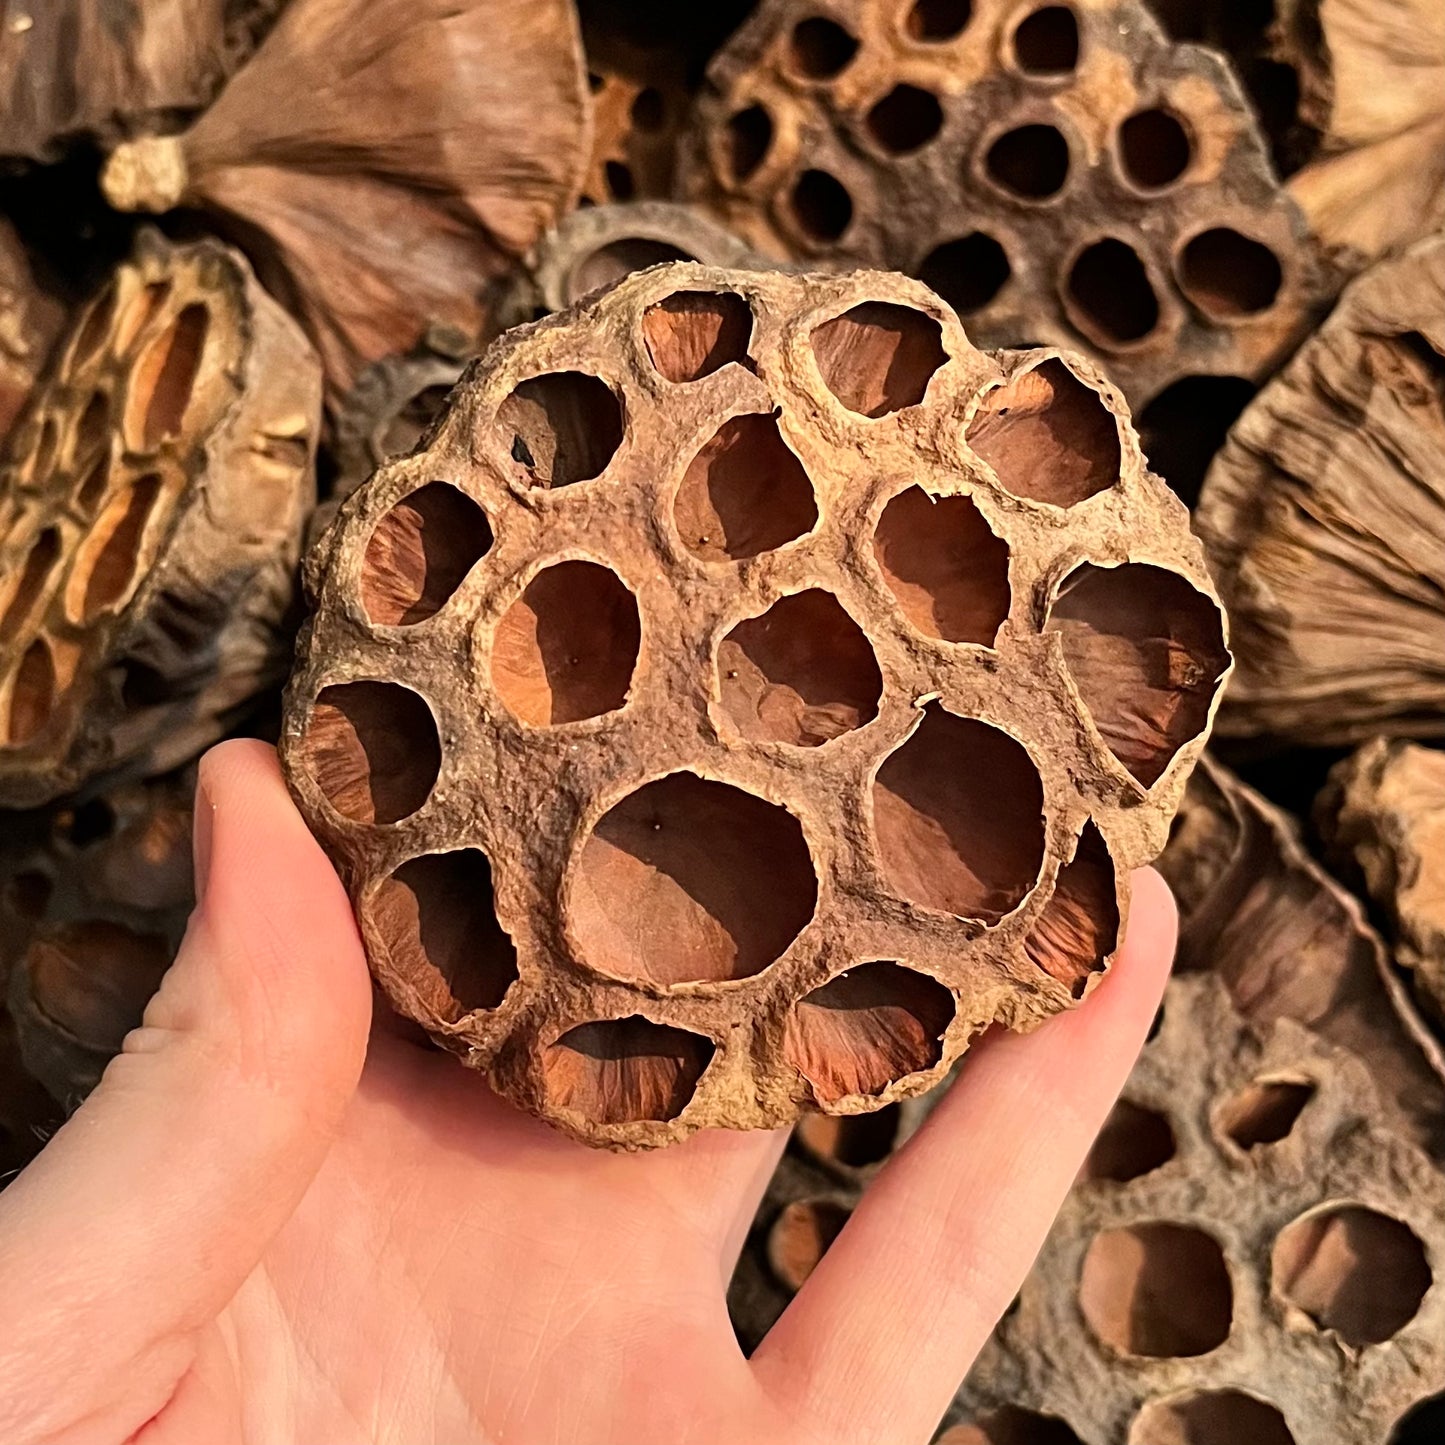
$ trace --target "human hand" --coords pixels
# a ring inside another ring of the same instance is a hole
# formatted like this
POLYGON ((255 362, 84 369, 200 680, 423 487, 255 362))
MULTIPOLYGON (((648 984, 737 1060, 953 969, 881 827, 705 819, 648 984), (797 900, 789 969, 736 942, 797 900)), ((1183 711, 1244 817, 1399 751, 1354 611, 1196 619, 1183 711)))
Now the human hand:
POLYGON ((884 1169, 816 1271, 750 1361, 738 1350, 724 1305, 727 1282, 784 1135, 705 1133, 655 1155, 594 1153, 503 1104, 452 1058, 416 1045, 380 1006, 374 1029, 369 978, 344 890, 290 803, 270 748, 235 742, 214 750, 202 765, 197 824, 198 906, 181 952, 138 1029, 83 1107, 0 1200, 0 1441, 24 1445, 922 1445, 1023 1277, 1146 1035, 1173 952, 1175 911, 1163 882, 1149 870, 1136 875, 1130 934, 1109 976, 1087 1006, 1026 1036, 993 1036, 971 1052, 960 1082, 884 1169))

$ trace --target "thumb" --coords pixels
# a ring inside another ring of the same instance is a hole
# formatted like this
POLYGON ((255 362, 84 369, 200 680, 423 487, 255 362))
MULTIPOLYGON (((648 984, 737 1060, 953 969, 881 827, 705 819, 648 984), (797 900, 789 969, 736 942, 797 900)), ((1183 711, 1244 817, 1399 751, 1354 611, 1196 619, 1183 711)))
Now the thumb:
POLYGON ((372 997, 362 951, 342 885, 287 797, 273 750, 259 743, 235 742, 213 749, 201 763, 196 806, 197 906, 181 950, 143 1019, 88 1100, 39 1157, 0 1198, 0 1440, 46 1441, 88 1426, 124 1439, 163 1407, 192 1360, 193 1335, 225 1306, 294 1209, 322 1162, 358 1079, 365 1052, 372 997))

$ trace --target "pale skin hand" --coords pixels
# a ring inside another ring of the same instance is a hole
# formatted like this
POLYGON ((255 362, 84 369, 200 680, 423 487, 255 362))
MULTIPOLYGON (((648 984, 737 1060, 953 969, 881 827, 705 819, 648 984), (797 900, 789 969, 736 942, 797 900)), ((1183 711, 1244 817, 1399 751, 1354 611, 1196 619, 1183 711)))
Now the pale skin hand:
POLYGON ((708 1133, 653 1156, 615 1156, 585 1149, 499 1103, 476 1076, 382 1024, 370 1034, 373 996, 342 886, 289 803, 270 749, 242 742, 216 749, 203 764, 198 859, 204 894, 181 954, 138 1031, 85 1106, 0 1200, 0 1441, 21 1445, 703 1445, 922 1445, 1022 1277, 1148 1031, 1174 946, 1174 907, 1156 874, 1138 874, 1129 937, 1111 975, 1086 1006, 1029 1036, 989 1039, 922 1131, 890 1162, 812 1278, 750 1361, 735 1344, 724 1304, 726 1282, 783 1136, 708 1133))

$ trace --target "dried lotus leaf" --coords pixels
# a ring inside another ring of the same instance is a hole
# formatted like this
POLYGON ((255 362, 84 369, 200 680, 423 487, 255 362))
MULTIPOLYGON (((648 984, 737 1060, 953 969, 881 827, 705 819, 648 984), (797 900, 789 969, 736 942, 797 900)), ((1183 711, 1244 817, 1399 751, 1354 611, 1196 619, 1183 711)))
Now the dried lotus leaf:
POLYGON ((1287 741, 1316 745, 1358 742, 1378 732, 1435 736, 1445 732, 1445 397, 1445 238, 1433 238, 1371 269, 1348 288, 1335 312, 1242 415, 1208 475, 1195 519, 1233 623, 1238 663, 1219 717, 1225 734, 1271 734, 1287 741))
POLYGON ((121 209, 164 211, 179 205, 206 210, 248 248, 260 275, 300 321, 322 356, 331 399, 338 403, 369 363, 410 350, 434 323, 477 335, 484 325, 484 289, 576 201, 591 130, 576 18, 568 0, 461 0, 293 0, 253 58, 192 127, 179 136, 124 145, 111 156, 102 181, 109 199, 121 209))
POLYGON ((65 306, 40 283, 24 247, 9 223, 0 218, 0 440, 2 444, 49 358, 50 349, 65 320, 65 306))

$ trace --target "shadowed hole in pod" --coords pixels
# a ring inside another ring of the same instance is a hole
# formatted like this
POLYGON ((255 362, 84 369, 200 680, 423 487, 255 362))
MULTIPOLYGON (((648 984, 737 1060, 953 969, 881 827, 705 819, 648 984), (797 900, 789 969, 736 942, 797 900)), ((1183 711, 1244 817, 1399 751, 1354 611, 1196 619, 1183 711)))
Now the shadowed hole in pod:
POLYGON ((915 0, 908 13, 905 23, 906 33, 913 39, 931 43, 938 43, 951 40, 962 34, 972 18, 972 0, 915 0))
POLYGON ((667 121, 667 103, 662 93, 654 87, 649 86, 642 89, 635 95, 629 108, 629 116, 634 126, 640 131, 651 133, 661 130, 667 121))
POLYGON ((953 1426, 939 1437, 934 1445, 1082 1445, 1079 1436, 1061 1419, 1013 1406, 1007 1406, 989 1414, 976 1423, 953 1426))
POLYGON ((892 886, 907 900, 957 916, 994 922, 1013 910, 1036 883, 1044 855, 1043 789, 1038 772, 1023 745, 996 727, 952 714, 931 703, 919 727, 882 763, 871 791, 881 865, 892 886))
POLYGON ((36 637, 27 648, 17 668, 11 691, 8 722, 5 739, 7 746, 20 747, 32 741, 42 730, 50 719, 55 707, 57 678, 54 661, 49 644, 44 637, 36 637))
POLYGON ((936 96, 930 91, 908 84, 898 84, 867 111, 866 124, 869 132, 878 145, 891 154, 904 155, 922 148, 939 134, 944 120, 943 110, 936 96))
POLYGON ((782 546, 811 531, 819 518, 811 482, 798 458, 785 443, 773 413, 757 413, 729 418, 697 453, 684 474, 674 505, 675 522, 684 545, 694 554, 710 561, 741 561, 782 546))
POLYGON ((1092 820, 1083 829, 1073 859, 1060 870, 1053 894, 1023 945, 1026 954, 1039 969, 1067 986, 1075 999, 1082 996, 1090 976, 1102 972, 1118 943, 1119 917, 1114 866, 1105 842, 1092 820))
POLYGON ((757 172, 770 151, 774 135, 774 125, 768 112, 761 104, 754 104, 734 113, 727 122, 724 145, 725 162, 732 179, 737 182, 744 182, 757 172))
POLYGON ((97 353, 109 334, 115 318, 118 298, 117 284, 112 282, 90 307, 76 337, 70 357, 69 368, 73 371, 87 364, 97 353))
POLYGON ((66 611, 72 618, 88 625, 103 612, 116 610, 128 600, 136 584, 147 527, 161 492, 161 478, 155 473, 145 475, 111 498, 82 547, 71 573, 66 592, 66 611))
POLYGON ((131 444, 146 452, 154 451, 164 439, 179 434, 202 364, 211 321, 206 306, 194 303, 185 306, 168 328, 146 347, 131 375, 125 410, 125 433, 131 444))
POLYGON ((624 1019, 583 1024, 568 1031, 545 1050, 542 1065, 545 1094, 551 1107, 576 1111, 593 1122, 604 1124, 650 1121, 664 1122, 677 1117, 688 1106, 716 1048, 711 1040, 687 1031, 657 1024, 635 1015, 624 1019))
POLYGON ((967 440, 975 453, 992 467, 1004 487, 1017 496, 1062 507, 1072 506, 1113 486, 1119 480, 1122 458, 1118 424, 1098 393, 1075 376, 1061 359, 1054 358, 986 393, 969 428, 967 440))
POLYGON ((1086 1181, 1128 1182, 1145 1175, 1169 1162, 1175 1156, 1176 1144, 1173 1128, 1163 1114, 1121 1098, 1110 1113, 1083 1166, 1080 1178, 1086 1181))
POLYGON ((1290 1134, 1303 1111, 1316 1092, 1316 1085, 1308 1080, 1262 1079, 1252 1083, 1228 1101, 1221 1113, 1220 1125, 1225 1135, 1241 1149, 1246 1150, 1281 1141, 1290 1134))
POLYGON ((1008 545, 994 534, 970 497, 937 497, 916 485, 892 498, 882 511, 874 538, 874 552, 889 588, 909 621, 923 633, 946 641, 992 646, 1010 607, 1008 545))
POLYGON ((377 523, 368 542, 361 567, 360 588, 363 606, 371 622, 392 626, 408 626, 431 618, 446 604, 479 559, 492 547, 493 533, 484 511, 475 501, 450 483, 431 482, 402 498, 377 523))
POLYGON ((524 722, 541 726, 573 722, 613 712, 625 703, 640 650, 640 617, 635 597, 610 569, 587 561, 567 561, 539 571, 498 623, 492 655, 493 684, 509 709, 524 722))
POLYGON ((601 973, 666 986, 687 982, 716 982, 753 976, 780 958, 811 919, 817 900, 817 883, 802 827, 789 811, 731 786, 682 772, 648 783, 614 805, 599 821, 582 848, 575 871, 571 922, 582 960, 601 973))
POLYGON ((1227 665, 1220 609, 1178 574, 1143 563, 1104 568, 1085 563, 1063 580, 1045 627, 1061 634, 1065 664, 1084 704, 1110 751, 1145 788, 1153 785, 1168 768, 1176 753, 1203 731, 1219 681, 1227 665))
POLYGON ((1357 1348, 1387 1341, 1412 1320, 1433 1280, 1424 1245, 1414 1231, 1401 1221, 1362 1205, 1339 1205, 1319 1209, 1292 1222, 1277 1236, 1272 1257, 1271 1283, 1274 1294, 1303 1312, 1321 1329, 1334 1331, 1348 1344, 1357 1348))
POLYGON ((997 240, 983 232, 973 232, 967 236, 941 244, 926 256, 918 270, 918 277, 961 315, 968 315, 985 307, 995 299, 1011 277, 1011 267, 1005 250, 997 240))
POLYGON ((689 291, 675 293, 647 308, 643 318, 644 337, 653 366, 668 380, 680 384, 706 377, 728 363, 745 363, 754 323, 751 309, 744 298, 732 292, 689 291))
POLYGON ((1125 175, 1134 185, 1147 190, 1157 190, 1170 185, 1182 177, 1192 161, 1192 148, 1189 133, 1179 118, 1167 110, 1152 108, 1137 112, 1126 119, 1120 127, 1118 137, 1119 155, 1125 175))
POLYGON ((1185 376, 1156 395, 1138 417, 1141 445, 1150 465, 1189 506, 1197 502, 1209 464, 1226 440, 1229 430, 1259 389, 1254 383, 1236 376, 1185 376))
POLYGON ((581 261, 570 276, 569 297, 574 301, 604 286, 610 285, 624 277, 660 264, 696 260, 692 255, 669 243, 648 237, 623 237, 596 249, 581 261))
POLYGON ((417 997, 426 1016, 453 1024, 472 1011, 498 1008, 518 974, 515 945, 496 917, 491 866, 482 851, 472 848, 412 858, 387 877, 364 908, 384 950, 389 984, 417 997))
POLYGON ((1204 1354, 1224 1343, 1232 1326, 1233 1288, 1221 1248, 1213 1238, 1199 1229, 1163 1221, 1104 1230, 1094 1237, 1085 1255, 1079 1287, 1080 1308, 1091 1330, 1106 1345, 1122 1353, 1152 1357, 1190 1357, 1204 1354))
POLYGON ((38 922, 44 917, 54 891, 54 881, 40 870, 26 870, 12 876, 4 885, 4 906, 17 917, 27 922, 38 922))
POLYGON ((1077 18, 1070 7, 1063 5, 1049 5, 1036 10, 1020 23, 1014 34, 1014 52, 1018 68, 1027 75, 1042 77, 1056 77, 1072 73, 1078 65, 1080 51, 1080 36, 1077 18))
POLYGON ((54 1028, 91 1051, 117 1053, 127 1033, 140 1025, 146 1005, 159 986, 173 953, 164 936, 140 933, 120 924, 100 919, 66 924, 37 936, 28 949, 24 965, 30 996, 35 1007, 54 1028))
POLYGON ((1014 196, 1029 200, 1044 200, 1058 194, 1067 181, 1070 167, 1070 153, 1067 140, 1056 127, 1046 124, 1030 124, 1011 130, 1000 136, 991 144, 985 158, 985 170, 994 183, 1014 196))
POLYGON ((836 242, 847 231, 853 216, 853 200, 841 182, 828 172, 818 169, 807 169, 799 176, 792 190, 790 199, 793 216, 806 237, 818 242, 836 242))
POLYGON ((58 528, 49 527, 40 532, 30 547, 16 583, 0 615, 0 643, 7 643, 13 640, 29 617, 60 556, 61 538, 58 528))
POLYGON ((1067 280, 1067 291, 1084 331, 1104 347, 1138 341, 1150 334, 1159 322, 1159 303, 1143 263, 1132 247, 1119 239, 1101 239, 1081 252, 1072 265, 1067 280))
POLYGON ((815 589, 779 599, 765 614, 741 622, 726 636, 718 651, 719 692, 724 710, 742 735, 754 741, 775 741, 815 747, 873 720, 882 691, 882 677, 867 637, 831 594, 815 589))
POLYGON ((48 478, 53 466, 58 448, 59 430, 54 417, 46 416, 42 422, 32 456, 30 475, 32 479, 39 480, 48 478))
POLYGON ((74 457, 79 462, 89 459, 106 438, 109 421, 109 402, 105 393, 98 390, 92 394, 77 425, 75 437, 74 457))
POLYGON ((806 79, 822 80, 834 78, 850 65, 857 53, 859 46, 857 39, 839 24, 827 18, 815 16, 799 22, 792 31, 788 48, 789 66, 794 73, 806 79))
POLYGON ((110 478, 111 459, 108 452, 103 452, 96 459, 94 463, 86 474, 76 495, 76 504, 83 513, 91 514, 99 504, 107 491, 110 478))
POLYGON ((632 199, 636 190, 635 178, 631 169, 626 163, 615 159, 610 159, 604 163, 604 179, 609 197, 615 201, 626 201, 632 199))
POLYGON ((1388 1445, 1439 1445, 1440 1441, 1445 1440, 1445 1393, 1419 1402, 1397 1423, 1388 1441, 1388 1445))
POLYGON ((910 307, 880 302, 865 302, 815 328, 810 339, 822 379, 846 409, 872 419, 923 402, 931 378, 949 359, 941 341, 941 328, 935 319, 910 307))
POLYGON ((795 1127, 795 1136, 801 1148, 814 1158, 850 1169, 859 1169, 881 1162, 889 1156, 898 1141, 901 1124, 901 1112, 897 1104, 890 1104, 870 1113, 840 1116, 817 1113, 805 1115, 795 1127))
POLYGON ((795 1293, 813 1272, 850 1217, 850 1210, 838 1203, 822 1199, 793 1200, 783 1207, 769 1231, 767 1242, 767 1255, 770 1268, 780 1283, 795 1293))
POLYGON ((1283 282, 1283 271, 1276 254, 1268 247, 1229 228, 1219 227, 1196 235, 1185 247, 1179 261, 1180 288, 1199 310, 1213 319, 1229 319, 1256 314, 1273 306, 1283 282))
POLYGON ((512 459, 527 469, 535 487, 561 487, 596 477, 608 466, 623 439, 622 407, 614 391, 599 378, 574 371, 546 373, 521 383, 501 405, 496 423, 510 439, 509 447, 512 459))
POLYGON ((1127 1445, 1295 1445, 1295 1440, 1281 1412, 1273 1405, 1241 1391, 1228 1389, 1215 1391, 1201 1391, 1149 1402, 1140 1412, 1130 1432, 1127 1445))
POLYGON ((893 962, 870 962, 850 968, 799 1000, 787 1018, 783 1047, 786 1058, 811 1085, 817 1098, 825 1104, 853 1095, 875 1095, 898 1079, 934 1067, 942 1057, 942 1036, 954 1015, 954 999, 947 988, 928 976, 893 962))
POLYGON ((147 284, 128 304, 121 318, 116 332, 115 349, 120 355, 127 353, 139 337, 146 331, 170 300, 173 293, 173 284, 169 281, 160 281, 147 284))
POLYGON ((115 809, 103 798, 93 798, 60 815, 56 821, 56 829, 70 845, 80 848, 105 840, 114 834, 117 824, 115 809))
POLYGON ((419 809, 432 791, 440 769, 441 751, 435 720, 427 703, 417 694, 396 684, 367 680, 325 687, 316 699, 300 747, 303 763, 323 794, 338 813, 357 822, 384 824, 398 821, 419 809))

